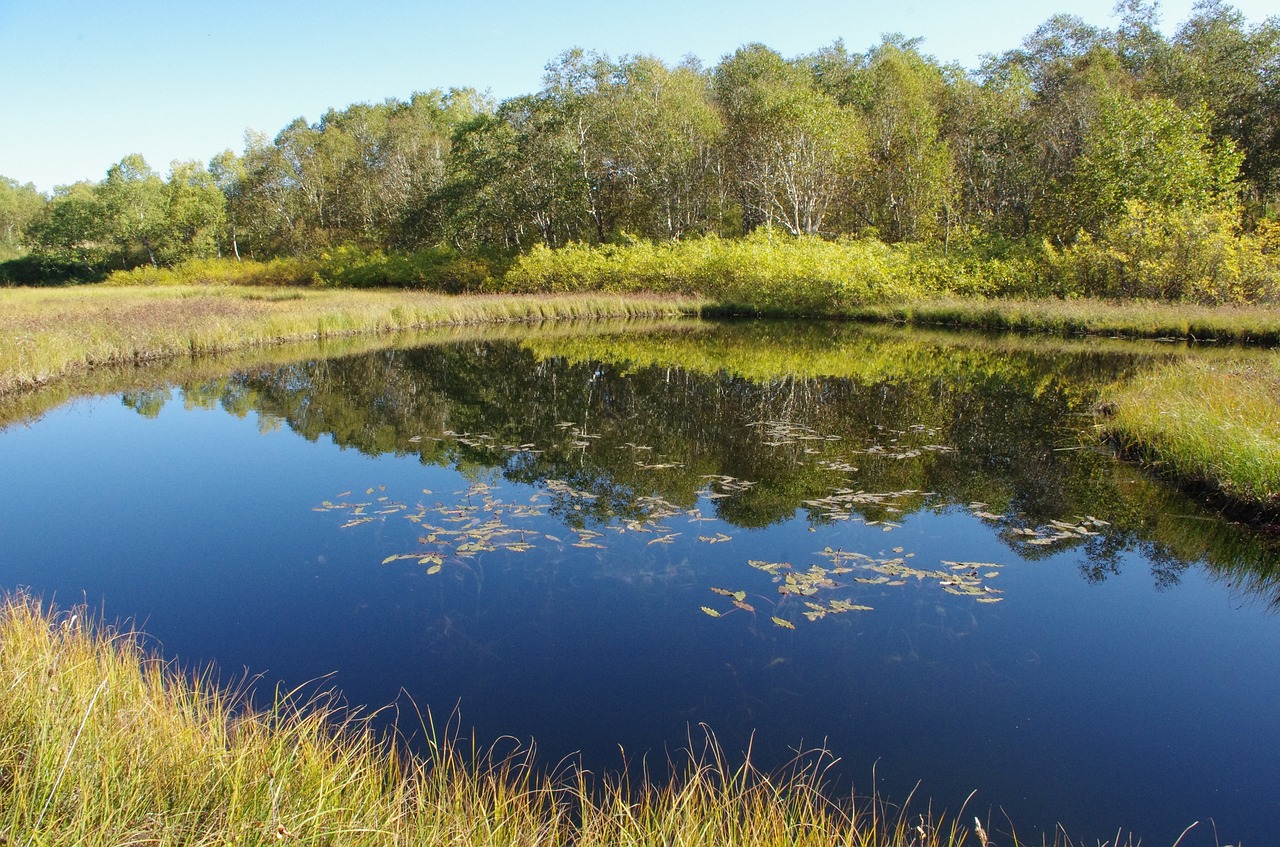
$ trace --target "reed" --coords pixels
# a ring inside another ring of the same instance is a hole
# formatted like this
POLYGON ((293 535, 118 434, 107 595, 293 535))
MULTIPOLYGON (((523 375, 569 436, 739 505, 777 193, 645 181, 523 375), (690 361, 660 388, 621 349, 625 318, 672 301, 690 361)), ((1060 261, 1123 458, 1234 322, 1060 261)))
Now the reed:
POLYGON ((210 674, 186 675, 147 652, 138 634, 98 626, 80 610, 61 614, 21 594, 0 604, 0 842, 6 845, 233 844, 303 844, 668 845, 672 844, 959 847, 974 837, 962 809, 950 823, 926 810, 895 809, 880 801, 835 803, 824 794, 821 766, 799 766, 784 776, 763 775, 748 764, 732 765, 712 739, 686 758, 676 777, 660 786, 648 780, 597 776, 569 764, 550 776, 536 768, 531 750, 507 756, 469 754, 459 745, 436 739, 425 756, 412 756, 327 700, 280 695, 269 710, 253 711, 243 695, 215 686, 210 674))

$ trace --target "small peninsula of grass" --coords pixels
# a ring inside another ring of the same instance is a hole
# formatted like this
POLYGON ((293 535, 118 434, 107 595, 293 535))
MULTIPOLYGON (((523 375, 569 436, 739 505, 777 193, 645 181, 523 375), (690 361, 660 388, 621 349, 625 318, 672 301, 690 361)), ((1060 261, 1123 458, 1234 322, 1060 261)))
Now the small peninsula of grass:
POLYGON ((1112 392, 1103 428, 1120 450, 1183 482, 1209 487, 1245 516, 1275 519, 1280 510, 1280 355, 1272 354, 1269 360, 1239 362, 1186 359, 1146 373, 1112 392))
POLYGON ((0 605, 0 843, 12 845, 225 844, 386 844, 557 845, 813 845, 954 847, 984 841, 971 814, 944 819, 928 809, 893 809, 880 802, 834 802, 823 794, 819 768, 802 768, 789 777, 770 777, 747 766, 731 766, 713 743, 701 754, 692 754, 671 783, 660 785, 592 774, 567 764, 556 776, 541 776, 528 752, 496 761, 438 741, 424 759, 403 752, 359 721, 345 718, 322 702, 298 703, 284 697, 268 712, 255 711, 205 677, 188 677, 144 650, 137 635, 102 628, 80 614, 57 613, 19 595, 0 605))

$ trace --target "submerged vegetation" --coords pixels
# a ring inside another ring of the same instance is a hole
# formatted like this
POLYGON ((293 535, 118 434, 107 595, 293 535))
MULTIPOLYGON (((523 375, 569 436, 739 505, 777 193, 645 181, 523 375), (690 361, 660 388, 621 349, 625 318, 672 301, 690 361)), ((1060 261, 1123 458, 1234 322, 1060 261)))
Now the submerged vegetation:
POLYGON ((538 768, 531 750, 486 754, 433 734, 425 759, 405 752, 395 739, 381 739, 366 721, 348 716, 331 701, 281 693, 267 712, 247 707, 245 695, 215 686, 208 674, 190 677, 149 653, 137 634, 106 628, 86 618, 84 609, 62 614, 24 596, 5 599, 0 619, 0 839, 9 844, 111 845, 140 842, 168 844, 374 844, 599 845, 633 844, 812 845, 959 847, 1005 830, 1006 821, 981 820, 962 808, 952 814, 888 805, 880 799, 833 801, 824 791, 823 757, 816 752, 787 773, 769 775, 736 763, 709 738, 676 755, 673 779, 665 784, 592 774, 569 763, 549 774, 538 768))

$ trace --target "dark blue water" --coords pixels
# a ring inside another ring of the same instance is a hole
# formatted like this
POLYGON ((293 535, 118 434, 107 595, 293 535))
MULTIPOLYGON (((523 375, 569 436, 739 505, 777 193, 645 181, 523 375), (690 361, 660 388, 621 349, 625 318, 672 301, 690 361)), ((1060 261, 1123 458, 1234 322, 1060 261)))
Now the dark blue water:
MULTIPOLYGON (((706 725, 730 752, 752 747, 757 765, 777 768, 800 750, 822 746, 842 761, 832 772, 838 790, 923 797, 954 813, 973 791, 968 810, 1027 841, 1060 823, 1075 840, 1108 839, 1121 828, 1151 844, 1171 843, 1188 823, 1202 821, 1183 844, 1222 842, 1263 843, 1280 828, 1280 622, 1271 609, 1269 545, 1082 443, 1073 431, 1089 398, 1096 358, 993 350, 954 349, 924 341, 924 360, 949 363, 902 382, 868 376, 747 378, 727 370, 680 371, 507 345, 430 348, 243 372, 211 384, 83 399, 0 433, 5 494, 0 512, 0 586, 28 589, 63 606, 85 602, 108 620, 132 619, 179 661, 293 686, 317 681, 372 709, 397 701, 408 732, 413 704, 489 743, 505 736, 533 743, 548 764, 575 753, 592 769, 663 757, 706 725), (848 512, 822 498, 864 492, 848 512)), ((1101 370, 1140 367, 1140 357, 1120 357, 1101 370)))

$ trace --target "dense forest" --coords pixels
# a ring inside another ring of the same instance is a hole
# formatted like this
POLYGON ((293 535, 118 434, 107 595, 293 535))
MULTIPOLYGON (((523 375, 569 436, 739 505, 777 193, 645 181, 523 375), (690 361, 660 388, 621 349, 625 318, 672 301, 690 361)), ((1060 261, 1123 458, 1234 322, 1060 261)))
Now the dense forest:
POLYGON ((1123 0, 1112 28, 1098 28, 1067 14, 1050 18, 1013 50, 987 57, 976 70, 938 62, 911 39, 891 35, 862 53, 839 43, 790 59, 760 44, 746 45, 708 69, 692 58, 674 66, 644 55, 617 59, 572 49, 548 63, 541 91, 497 102, 473 90, 434 91, 326 112, 315 124, 297 118, 272 138, 250 132, 242 154, 227 150, 207 162, 174 162, 163 176, 137 155, 126 156, 100 180, 58 187, 50 198, 12 179, 0 178, 0 266, 8 278, 100 277, 110 270, 172 265, 194 258, 266 259, 312 255, 340 247, 397 252, 439 248, 472 255, 515 255, 540 245, 662 243, 709 235, 729 239, 757 230, 898 244, 983 244, 994 250, 1064 250, 1153 225, 1257 239, 1267 253, 1280 244, 1280 18, 1253 24, 1221 0, 1202 0, 1169 37, 1158 28, 1158 5, 1123 0))

